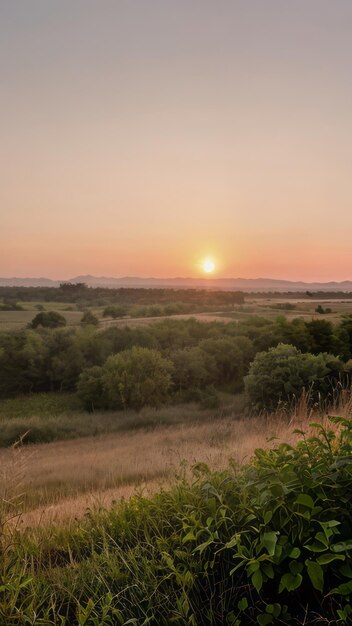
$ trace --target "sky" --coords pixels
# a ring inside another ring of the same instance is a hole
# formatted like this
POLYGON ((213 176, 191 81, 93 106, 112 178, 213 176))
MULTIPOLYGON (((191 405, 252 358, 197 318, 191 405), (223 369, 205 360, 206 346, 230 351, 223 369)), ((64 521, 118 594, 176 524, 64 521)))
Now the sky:
POLYGON ((202 259, 210 257, 216 264, 215 277, 264 277, 311 280, 343 280, 352 278, 352 0, 135 0, 0 0, 0 276, 44 276, 63 279, 82 274, 113 276, 200 276, 202 259))

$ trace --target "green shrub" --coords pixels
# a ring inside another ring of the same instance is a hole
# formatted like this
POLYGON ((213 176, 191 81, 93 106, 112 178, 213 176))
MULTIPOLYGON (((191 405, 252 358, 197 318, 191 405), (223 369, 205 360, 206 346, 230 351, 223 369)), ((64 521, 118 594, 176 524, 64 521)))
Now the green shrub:
POLYGON ((37 314, 33 319, 29 325, 29 327, 34 329, 40 326, 47 328, 55 328, 65 326, 67 322, 64 316, 59 313, 55 311, 50 311, 46 312, 44 311, 37 314))
POLYGON ((171 378, 173 367, 170 361, 162 357, 158 351, 152 349, 140 347, 134 347, 108 358, 102 367, 93 367, 83 371, 79 378, 77 389, 79 397, 83 400, 84 406, 90 410, 97 408, 119 409, 131 408, 138 410, 145 406, 158 407, 167 400, 171 384, 171 378))
POLYGON ((85 369, 80 375, 77 387, 77 393, 82 402, 85 409, 89 411, 92 411, 99 408, 104 408, 105 404, 103 377, 104 371, 102 366, 93 366, 92 367, 85 369))
POLYGON ((85 326, 89 325, 94 326, 98 326, 99 322, 98 318, 90 311, 88 309, 83 315, 81 320, 81 324, 85 326))
POLYGON ((276 347, 257 354, 249 369, 249 373, 245 378, 245 387, 251 402, 255 409, 269 411, 275 410, 280 403, 290 403, 298 400, 303 390, 309 390, 312 400, 317 399, 319 393, 327 394, 329 387, 329 377, 330 370, 327 364, 330 357, 334 362, 334 357, 322 354, 316 356, 308 353, 303 353, 293 346, 281 344, 276 347))

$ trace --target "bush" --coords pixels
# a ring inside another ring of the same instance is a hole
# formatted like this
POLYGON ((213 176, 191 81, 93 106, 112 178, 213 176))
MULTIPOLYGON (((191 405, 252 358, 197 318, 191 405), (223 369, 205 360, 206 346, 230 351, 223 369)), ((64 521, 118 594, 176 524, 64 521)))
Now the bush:
POLYGON ((80 374, 77 386, 77 393, 82 402, 85 409, 89 411, 95 411, 93 409, 104 408, 105 403, 103 379, 103 375, 104 371, 102 367, 98 366, 93 366, 86 369, 80 374))
POLYGON ((113 319, 120 318, 124 317, 127 313, 127 309, 125 307, 119 306, 109 305, 104 309, 103 313, 103 317, 112 317, 113 319))
POLYGON ((86 408, 91 410, 95 407, 101 407, 111 409, 121 409, 130 408, 138 410, 145 406, 158 407, 167 400, 170 387, 173 367, 171 362, 163 358, 159 352, 153 349, 138 347, 134 347, 118 354, 110 356, 102 367, 94 367, 83 371, 79 378, 77 389, 78 393, 86 408))
POLYGON ((310 391, 312 399, 316 399, 319 392, 327 394, 327 377, 330 371, 327 365, 327 355, 321 354, 317 356, 307 353, 302 353, 292 345, 281 344, 276 347, 257 354, 250 367, 249 373, 245 378, 245 387, 251 402, 255 409, 268 411, 275 410, 281 402, 288 403, 297 401, 304 389, 310 391))
POLYGON ((89 310, 85 312, 82 317, 81 322, 82 325, 89 325, 96 326, 100 323, 99 322, 98 318, 89 310))
POLYGON ((40 326, 47 328, 54 328, 66 326, 66 318, 59 313, 55 311, 50 311, 48 312, 41 312, 36 315, 33 319, 29 325, 29 327, 34 329, 40 326))

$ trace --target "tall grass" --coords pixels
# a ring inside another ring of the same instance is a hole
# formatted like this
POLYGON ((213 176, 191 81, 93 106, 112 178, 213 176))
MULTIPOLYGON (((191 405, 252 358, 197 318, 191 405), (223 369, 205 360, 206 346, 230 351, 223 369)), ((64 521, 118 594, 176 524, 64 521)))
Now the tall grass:
POLYGON ((12 536, 12 545, 5 546, 6 533, 3 534, 4 548, 1 570, 2 578, 0 612, 1 623, 8 625, 98 626, 131 625, 179 626, 274 624, 348 624, 351 617, 352 573, 351 542, 352 522, 352 425, 349 419, 333 418, 328 429, 316 424, 312 436, 299 432, 297 445, 277 444, 271 450, 258 449, 250 464, 240 467, 235 463, 220 472, 211 472, 204 463, 194 466, 192 480, 182 475, 174 487, 149 497, 138 495, 108 510, 92 512, 84 519, 66 528, 46 528, 12 536))

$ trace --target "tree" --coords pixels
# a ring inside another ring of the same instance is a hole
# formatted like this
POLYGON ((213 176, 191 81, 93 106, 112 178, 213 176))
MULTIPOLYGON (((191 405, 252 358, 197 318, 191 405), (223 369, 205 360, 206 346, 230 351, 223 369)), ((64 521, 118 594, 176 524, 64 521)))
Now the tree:
POLYGON ((77 386, 77 394, 83 403, 85 410, 92 411, 99 408, 104 408, 105 402, 104 397, 103 374, 103 368, 99 366, 94 366, 89 368, 88 368, 81 373, 79 379, 77 386))
POLYGON ((202 350, 213 360, 214 365, 213 382, 219 385, 229 385, 234 390, 239 390, 242 386, 247 363, 246 354, 249 354, 251 349, 251 343, 248 338, 240 337, 221 337, 219 338, 212 338, 206 339, 200 342, 199 347, 202 350))
POLYGON ((173 365, 170 361, 162 357, 158 351, 151 349, 139 347, 134 347, 117 354, 110 356, 101 368, 97 367, 84 370, 80 376, 77 388, 80 396, 88 409, 98 406, 110 409, 117 409, 132 408, 138 410, 145 406, 157 407, 167 400, 172 380, 173 365))
POLYGON ((158 407, 166 401, 171 385, 172 363, 168 360, 163 358, 157 350, 139 347, 134 347, 119 354, 109 357, 104 366, 103 385, 109 408, 132 408, 138 410, 145 406, 158 407))
POLYGON ((174 380, 176 389, 180 391, 187 389, 201 388, 206 384, 209 379, 209 369, 207 369, 207 360, 209 360, 208 356, 204 351, 197 347, 177 350, 171 356, 174 365, 173 380, 174 380))
POLYGON ((125 317, 127 313, 127 309, 125 307, 119 306, 109 305, 104 309, 103 313, 103 317, 112 317, 113 319, 125 317))
POLYGON ((336 345, 336 340, 333 331, 333 327, 330 321, 319 319, 314 319, 306 324, 308 330, 310 335, 310 341, 311 343, 310 350, 313 354, 317 354, 325 352, 335 353, 336 345))
POLYGON ((36 315, 33 319, 29 325, 29 329, 30 328, 34 329, 40 326, 47 328, 56 328, 65 326, 67 322, 64 316, 59 313, 55 311, 50 311, 48 312, 41 312, 36 315))
POLYGON ((312 399, 316 399, 320 391, 327 393, 328 376, 330 371, 327 365, 329 360, 335 360, 329 355, 321 354, 317 356, 307 353, 302 353, 292 345, 280 344, 278 346, 257 354, 250 367, 249 373, 245 378, 245 387, 253 406, 258 410, 275 410, 280 402, 290 403, 298 399, 304 389, 310 390, 312 399))
POLYGON ((89 310, 83 314, 81 321, 81 325, 89 325, 96 326, 100 323, 99 322, 98 318, 89 310))

